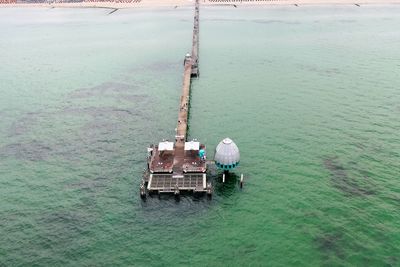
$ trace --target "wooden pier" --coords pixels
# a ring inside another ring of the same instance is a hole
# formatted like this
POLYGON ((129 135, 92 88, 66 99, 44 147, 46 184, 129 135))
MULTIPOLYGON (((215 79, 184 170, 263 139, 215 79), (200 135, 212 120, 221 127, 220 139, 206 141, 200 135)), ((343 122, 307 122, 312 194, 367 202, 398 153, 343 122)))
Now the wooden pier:
POLYGON ((142 184, 140 188, 140 193, 142 197, 146 196, 146 191, 150 192, 165 193, 173 193, 178 196, 181 191, 199 192, 212 194, 211 183, 207 182, 207 165, 205 157, 205 146, 196 140, 187 142, 188 116, 190 103, 191 77, 199 77, 199 67, 198 63, 199 49, 199 0, 196 0, 195 5, 194 24, 193 31, 192 54, 186 54, 184 61, 184 70, 183 77, 182 92, 179 103, 179 108, 175 139, 174 142, 165 141, 161 142, 157 145, 153 145, 148 148, 148 168, 145 173, 142 184))
POLYGON ((196 0, 195 8, 194 23, 193 33, 192 48, 192 55, 191 53, 192 61, 192 69, 191 76, 194 77, 198 77, 199 75, 199 69, 198 65, 199 57, 199 2, 200 1, 196 0))

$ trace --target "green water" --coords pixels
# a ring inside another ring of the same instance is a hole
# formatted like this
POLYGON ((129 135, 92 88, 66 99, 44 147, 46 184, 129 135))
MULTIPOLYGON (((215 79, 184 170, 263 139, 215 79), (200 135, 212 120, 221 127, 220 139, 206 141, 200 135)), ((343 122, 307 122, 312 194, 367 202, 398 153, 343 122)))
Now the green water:
POLYGON ((229 135, 241 149, 241 166, 235 174, 245 173, 246 183, 242 192, 237 185, 237 176, 231 176, 225 185, 216 180, 213 199, 182 197, 180 203, 169 197, 153 197, 142 203, 137 193, 148 145, 164 138, 173 138, 182 80, 183 56, 190 50, 193 9, 122 10, 107 16, 108 11, 100 9, 0 9, 0 266, 344 266, 400 266, 400 62, 400 6, 357 6, 292 7, 254 8, 201 7, 200 78, 193 83, 189 135, 206 143, 210 158, 218 141, 229 135))

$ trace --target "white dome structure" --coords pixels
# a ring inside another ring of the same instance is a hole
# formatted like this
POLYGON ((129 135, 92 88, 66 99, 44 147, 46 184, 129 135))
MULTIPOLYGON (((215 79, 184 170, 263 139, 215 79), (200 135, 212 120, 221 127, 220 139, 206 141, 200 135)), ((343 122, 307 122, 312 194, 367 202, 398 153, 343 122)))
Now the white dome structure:
POLYGON ((220 169, 227 170, 231 170, 238 166, 239 164, 240 159, 240 155, 239 150, 236 144, 229 138, 226 138, 223 140, 217 145, 214 158, 216 164, 220 169))

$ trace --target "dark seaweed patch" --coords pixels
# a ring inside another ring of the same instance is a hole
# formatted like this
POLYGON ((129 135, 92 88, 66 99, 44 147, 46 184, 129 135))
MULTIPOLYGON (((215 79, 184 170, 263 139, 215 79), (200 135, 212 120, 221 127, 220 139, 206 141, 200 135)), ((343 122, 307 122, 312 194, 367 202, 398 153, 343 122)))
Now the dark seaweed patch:
POLYGON ((340 233, 326 233, 324 234, 319 236, 314 240, 316 244, 318 249, 324 254, 325 259, 329 259, 332 255, 333 256, 340 258, 344 258, 344 252, 341 245, 340 244, 342 240, 342 234, 340 233))
POLYGON ((240 255, 248 255, 248 254, 256 252, 258 247, 256 244, 246 244, 248 245, 243 245, 238 247, 237 252, 240 255))
MULTIPOLYGON (((42 111, 30 112, 23 114, 20 118, 13 122, 8 130, 8 136, 15 136, 27 134, 34 128, 39 126, 41 119, 45 121, 50 121, 55 116, 62 116, 66 114, 70 114, 79 116, 86 115, 94 117, 104 116, 108 118, 116 118, 120 119, 125 117, 134 115, 139 116, 143 115, 139 108, 122 109, 111 107, 92 107, 82 108, 71 105, 69 107, 53 112, 42 111)), ((144 94, 139 94, 133 93, 138 90, 136 85, 131 85, 122 83, 108 82, 95 87, 78 89, 69 94, 69 98, 75 99, 98 98, 102 97, 107 98, 111 98, 119 102, 126 102, 138 104, 144 104, 143 101, 146 101, 150 98, 144 94)))
POLYGON ((70 225, 73 227, 80 228, 87 225, 89 223, 86 217, 82 213, 74 212, 54 212, 42 218, 41 221, 44 224, 53 226, 63 224, 70 225))
POLYGON ((161 72, 176 70, 181 66, 182 66, 183 62, 183 61, 178 60, 180 61, 171 62, 165 61, 152 62, 146 65, 144 65, 137 67, 132 68, 130 71, 133 75, 144 71, 161 72))
POLYGON ((27 113, 22 119, 17 121, 11 129, 9 129, 10 133, 25 134, 39 125, 39 119, 52 120, 60 121, 60 117, 68 115, 77 116, 89 116, 85 123, 76 134, 72 139, 62 137, 65 135, 55 136, 49 136, 47 141, 35 140, 26 142, 22 141, 16 142, 0 147, 0 157, 13 157, 21 160, 38 161, 47 160, 54 156, 60 156, 70 160, 78 159, 82 153, 87 153, 96 152, 95 148, 101 147, 105 149, 115 149, 113 145, 113 134, 127 126, 138 117, 142 117, 143 113, 137 108, 94 107, 88 107, 84 108, 76 107, 68 107, 52 113, 45 112, 27 113), (96 146, 96 142, 102 142, 102 146, 96 146))
POLYGON ((138 119, 142 119, 145 114, 138 108, 126 108, 104 107, 90 107, 84 108, 71 107, 61 110, 59 116, 62 116, 62 114, 87 117, 84 124, 77 130, 75 136, 66 136, 64 139, 58 136, 56 140, 57 144, 55 147, 58 155, 70 160, 79 160, 82 155, 96 154, 95 160, 104 161, 114 153, 112 152, 117 152, 119 144, 115 140, 120 140, 118 136, 127 132, 126 129, 135 123, 138 119))
POLYGON ((27 133, 31 127, 37 123, 39 116, 40 118, 40 113, 36 112, 29 112, 25 114, 11 125, 8 131, 8 135, 11 136, 21 135, 27 133))
POLYGON ((357 142, 353 143, 354 146, 362 150, 365 150, 367 147, 364 143, 360 142, 357 142))
POLYGON ((135 94, 139 87, 136 85, 132 85, 123 83, 111 82, 107 82, 93 87, 87 88, 81 88, 76 90, 69 94, 69 98, 78 99, 96 97, 103 97, 112 98, 119 101, 124 101, 135 102, 147 98, 147 95, 141 94, 135 94))
POLYGON ((111 93, 125 93, 134 88, 133 86, 127 84, 112 82, 107 82, 93 87, 87 88, 83 88, 77 89, 70 93, 70 97, 75 98, 83 98, 96 96, 101 95, 105 95, 111 93))
POLYGON ((92 107, 82 108, 72 107, 68 107, 60 111, 61 114, 66 114, 84 116, 86 115, 91 116, 95 118, 97 117, 108 118, 120 118, 129 117, 133 115, 137 116, 143 114, 137 109, 123 109, 111 107, 92 107))
POLYGON ((37 161, 46 160, 50 154, 52 149, 47 145, 41 142, 35 140, 27 143, 15 143, 4 146, 0 148, 0 156, 5 157, 14 157, 21 160, 37 161))
POLYGON ((38 223, 40 225, 44 228, 45 236, 43 237, 45 242, 41 245, 62 244, 65 242, 69 242, 88 231, 89 226, 95 221, 95 217, 89 213, 85 212, 71 211, 59 211, 45 215, 41 218, 39 218, 38 223))
POLYGON ((73 115, 80 116, 84 115, 92 117, 88 122, 84 124, 81 130, 86 136, 97 135, 103 135, 104 137, 101 141, 107 142, 112 137, 112 133, 127 126, 126 123, 128 123, 135 117, 142 117, 144 113, 137 109, 131 108, 124 109, 109 107, 90 107, 88 108, 66 108, 63 112, 67 114, 73 115), (110 138, 103 139, 108 136, 110 138))
POLYGON ((74 183, 72 183, 66 186, 69 189, 85 190, 86 191, 94 192, 105 187, 106 187, 105 181, 108 179, 104 177, 97 177, 93 179, 87 178, 86 178, 74 183))
MULTIPOLYGON (((331 181, 334 187, 338 189, 348 196, 363 196, 375 194, 374 190, 361 186, 356 178, 349 176, 344 166, 339 162, 337 158, 328 158, 324 160, 324 165, 331 173, 331 181)), ((364 176, 365 180, 369 177, 364 176)))
POLYGON ((386 261, 389 266, 398 266, 399 264, 399 257, 395 256, 390 256, 386 258, 386 261))
POLYGON ((320 74, 321 75, 326 75, 331 76, 341 74, 342 72, 340 69, 336 68, 320 68, 316 66, 302 64, 298 64, 298 67, 306 71, 320 74))

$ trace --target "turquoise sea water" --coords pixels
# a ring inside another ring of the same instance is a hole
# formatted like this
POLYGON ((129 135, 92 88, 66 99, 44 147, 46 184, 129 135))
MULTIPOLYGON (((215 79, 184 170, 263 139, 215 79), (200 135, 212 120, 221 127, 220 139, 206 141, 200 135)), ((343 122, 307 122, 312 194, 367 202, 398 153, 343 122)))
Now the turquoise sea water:
POLYGON ((241 149, 241 165, 236 174, 245 173, 245 189, 239 190, 234 176, 223 186, 216 180, 213 200, 184 196, 179 203, 168 197, 153 197, 142 203, 138 192, 148 144, 173 137, 181 89, 183 56, 190 50, 193 8, 121 10, 110 15, 103 9, 0 9, 0 266, 321 266, 400 266, 400 29, 400 6, 329 6, 250 8, 202 7, 200 17, 200 79, 193 82, 190 121, 190 136, 207 143, 210 158, 216 145, 225 136, 231 137, 241 149))

